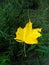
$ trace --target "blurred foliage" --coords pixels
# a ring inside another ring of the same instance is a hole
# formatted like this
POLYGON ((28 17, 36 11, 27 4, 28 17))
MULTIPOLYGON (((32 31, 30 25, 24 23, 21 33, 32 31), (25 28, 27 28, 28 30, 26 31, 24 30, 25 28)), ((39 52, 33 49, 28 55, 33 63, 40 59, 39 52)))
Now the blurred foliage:
POLYGON ((49 61, 47 64, 44 63, 47 63, 43 61, 47 58, 48 58, 49 54, 49 0, 0 0, 0 65, 45 65, 49 65, 49 61), (25 25, 28 21, 28 9, 29 11, 29 17, 33 23, 33 27, 35 28, 40 27, 44 28, 42 30, 42 37, 39 38, 38 41, 39 39, 39 44, 37 45, 26 45, 26 49, 27 57, 24 56, 24 51, 23 47, 24 47, 23 43, 19 43, 14 40, 13 38, 15 37, 15 33, 17 29, 19 26, 24 27, 25 25))

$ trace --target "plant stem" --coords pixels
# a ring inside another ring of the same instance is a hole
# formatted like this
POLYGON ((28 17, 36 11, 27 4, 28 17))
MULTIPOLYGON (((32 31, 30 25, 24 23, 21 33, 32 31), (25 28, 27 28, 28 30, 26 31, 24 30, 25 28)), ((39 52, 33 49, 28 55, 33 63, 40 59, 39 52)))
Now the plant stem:
POLYGON ((26 46, 24 42, 24 52, 26 58, 26 46))

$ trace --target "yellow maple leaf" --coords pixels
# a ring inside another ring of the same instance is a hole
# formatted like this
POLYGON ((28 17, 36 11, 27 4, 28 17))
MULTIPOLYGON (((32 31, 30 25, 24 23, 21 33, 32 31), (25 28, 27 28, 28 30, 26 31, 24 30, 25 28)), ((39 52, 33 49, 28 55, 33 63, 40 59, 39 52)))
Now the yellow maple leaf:
POLYGON ((42 36, 40 32, 41 32, 42 28, 38 28, 34 29, 32 27, 32 22, 30 20, 25 26, 24 28, 19 27, 16 32, 16 37, 14 39, 19 42, 25 42, 27 44, 38 44, 38 42, 37 38, 41 36, 42 36))

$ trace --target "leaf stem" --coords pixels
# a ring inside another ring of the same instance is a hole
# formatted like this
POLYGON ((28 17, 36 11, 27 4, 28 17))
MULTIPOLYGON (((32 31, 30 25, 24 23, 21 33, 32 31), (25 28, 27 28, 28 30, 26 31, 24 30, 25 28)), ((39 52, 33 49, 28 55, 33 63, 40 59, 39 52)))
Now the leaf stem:
POLYGON ((26 46, 24 42, 24 52, 26 58, 26 46))

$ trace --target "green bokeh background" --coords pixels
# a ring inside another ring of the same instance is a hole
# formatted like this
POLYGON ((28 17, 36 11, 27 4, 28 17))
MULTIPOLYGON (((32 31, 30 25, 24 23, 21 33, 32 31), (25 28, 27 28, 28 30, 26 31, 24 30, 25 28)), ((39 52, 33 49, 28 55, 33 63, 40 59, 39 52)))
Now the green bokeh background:
POLYGON ((0 65, 49 65, 49 0, 0 0, 0 65), (16 42, 13 38, 15 37, 15 33, 17 30, 17 29, 19 26, 23 28, 28 21, 29 19, 30 17, 30 19, 33 23, 33 28, 37 28, 40 27, 38 28, 43 28, 41 33, 42 35, 42 37, 38 38, 39 42, 37 45, 27 45, 26 43, 26 51, 27 57, 25 57, 24 52, 24 45, 25 44, 16 42), (29 10, 29 15, 28 13, 29 10))

